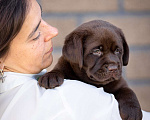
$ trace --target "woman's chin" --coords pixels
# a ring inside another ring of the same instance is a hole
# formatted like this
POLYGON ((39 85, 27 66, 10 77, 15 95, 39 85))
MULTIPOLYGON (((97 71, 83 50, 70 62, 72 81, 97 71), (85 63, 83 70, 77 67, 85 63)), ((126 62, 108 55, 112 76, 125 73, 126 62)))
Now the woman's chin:
POLYGON ((44 69, 48 67, 52 64, 53 60, 53 56, 52 55, 45 61, 44 62, 42 66, 43 70, 44 69))

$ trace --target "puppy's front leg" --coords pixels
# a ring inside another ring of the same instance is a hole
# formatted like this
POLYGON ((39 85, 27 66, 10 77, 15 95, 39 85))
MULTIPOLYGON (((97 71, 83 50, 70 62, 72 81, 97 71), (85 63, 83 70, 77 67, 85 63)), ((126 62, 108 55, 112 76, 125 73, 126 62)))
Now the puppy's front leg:
POLYGON ((58 62, 55 66, 53 70, 47 73, 40 77, 38 81, 39 85, 47 89, 51 89, 61 85, 63 83, 64 79, 65 73, 64 73, 66 68, 65 61, 63 58, 64 57, 61 57, 58 62))
POLYGON ((119 104, 120 113, 123 120, 142 120, 142 114, 141 110, 140 105, 135 94, 130 88, 126 87, 124 88, 120 88, 115 94, 115 98, 118 100, 119 104))
POLYGON ((51 89, 61 85, 62 84, 64 80, 64 76, 62 72, 60 71, 62 70, 55 69, 47 73, 40 77, 38 81, 39 85, 47 89, 51 89))
POLYGON ((119 108, 121 117, 123 120, 142 120, 142 113, 140 105, 137 98, 135 94, 127 85, 124 79, 122 77, 121 80, 113 82, 109 84, 104 87, 105 91, 110 92, 108 93, 113 93, 119 104, 119 108))

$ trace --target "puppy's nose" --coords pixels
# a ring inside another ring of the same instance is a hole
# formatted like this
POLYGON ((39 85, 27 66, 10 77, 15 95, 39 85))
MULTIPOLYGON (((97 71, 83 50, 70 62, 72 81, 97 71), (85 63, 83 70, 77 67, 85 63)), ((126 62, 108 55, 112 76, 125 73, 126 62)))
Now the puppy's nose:
POLYGON ((118 67, 117 65, 108 65, 108 67, 107 67, 110 72, 114 72, 117 71, 118 67))

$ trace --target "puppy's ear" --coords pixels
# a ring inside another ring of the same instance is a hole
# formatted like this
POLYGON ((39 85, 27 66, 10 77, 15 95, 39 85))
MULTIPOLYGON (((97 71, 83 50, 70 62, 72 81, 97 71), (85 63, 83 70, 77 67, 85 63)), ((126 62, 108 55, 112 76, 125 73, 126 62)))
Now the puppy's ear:
POLYGON ((122 31, 120 29, 120 35, 123 41, 123 46, 124 52, 122 60, 123 58, 123 66, 127 66, 129 59, 129 49, 128 45, 126 41, 126 39, 122 31))
POLYGON ((66 37, 65 42, 63 48, 63 54, 66 60, 67 59, 68 61, 72 61, 71 62, 79 64, 79 67, 82 68, 83 64, 83 44, 86 38, 89 34, 87 33, 90 33, 86 30, 75 30, 66 37))

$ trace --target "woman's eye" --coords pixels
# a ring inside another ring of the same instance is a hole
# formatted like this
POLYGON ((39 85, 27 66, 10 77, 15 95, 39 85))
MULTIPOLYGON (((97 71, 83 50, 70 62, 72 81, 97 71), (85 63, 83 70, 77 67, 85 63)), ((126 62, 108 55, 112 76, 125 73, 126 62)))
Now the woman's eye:
POLYGON ((41 34, 40 31, 38 35, 38 36, 32 40, 35 40, 39 39, 39 38, 41 34))
POLYGON ((101 56, 102 55, 102 51, 99 49, 94 49, 92 52, 93 55, 101 56))

